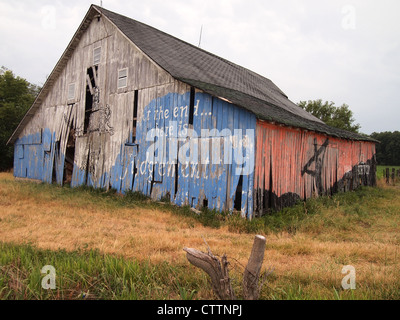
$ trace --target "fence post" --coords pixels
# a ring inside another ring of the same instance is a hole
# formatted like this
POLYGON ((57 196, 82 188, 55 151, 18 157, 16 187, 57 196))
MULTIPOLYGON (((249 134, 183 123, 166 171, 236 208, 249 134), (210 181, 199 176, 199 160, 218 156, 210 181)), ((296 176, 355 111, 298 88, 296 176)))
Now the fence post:
POLYGON ((390 173, 389 168, 386 168, 386 174, 385 175, 386 179, 386 183, 389 184, 390 182, 390 173))
POLYGON ((259 281, 260 271, 263 263, 264 255, 266 244, 266 237, 259 235, 257 235, 254 241, 251 254, 246 268, 244 272, 243 279, 243 294, 245 300, 258 300, 260 292, 259 281))
POLYGON ((394 186, 395 183, 395 168, 392 168, 392 182, 394 186))

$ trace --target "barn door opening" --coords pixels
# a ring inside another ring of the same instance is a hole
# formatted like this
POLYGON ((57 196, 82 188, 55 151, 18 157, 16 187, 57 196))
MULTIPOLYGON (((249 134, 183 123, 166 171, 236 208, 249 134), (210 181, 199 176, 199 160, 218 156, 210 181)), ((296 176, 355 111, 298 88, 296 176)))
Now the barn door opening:
POLYGON ((241 175, 239 179, 238 185, 236 191, 234 203, 234 209, 238 211, 241 211, 242 203, 242 199, 243 181, 243 175, 241 175))
POLYGON ((49 156, 52 162, 52 182, 53 184, 57 183, 57 159, 56 159, 59 154, 60 146, 60 142, 58 141, 56 141, 53 146, 54 150, 51 152, 48 153, 50 154, 49 156))
POLYGON ((72 178, 73 174, 74 165, 75 151, 75 131, 73 127, 71 127, 69 131, 69 135, 67 141, 65 156, 64 175, 63 184, 71 185, 72 178))
POLYGON ((92 113, 98 109, 97 107, 99 102, 98 76, 98 66, 94 66, 87 69, 86 78, 86 92, 85 107, 84 130, 84 134, 88 132, 90 123, 90 118, 92 113))

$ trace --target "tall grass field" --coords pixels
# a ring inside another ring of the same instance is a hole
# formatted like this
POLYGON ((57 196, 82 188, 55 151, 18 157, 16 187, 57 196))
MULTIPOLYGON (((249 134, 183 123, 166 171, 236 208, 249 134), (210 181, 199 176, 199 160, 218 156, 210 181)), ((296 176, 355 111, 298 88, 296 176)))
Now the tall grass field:
POLYGON ((23 181, 15 181, 11 173, 0 173, 0 299, 7 300, 165 300, 204 300, 215 299, 208 276, 188 262, 183 247, 191 247, 205 252, 210 248, 215 256, 228 255, 233 288, 238 298, 242 297, 241 287, 242 275, 251 251, 254 236, 259 233, 267 238, 263 271, 270 270, 261 291, 261 300, 344 300, 361 299, 400 300, 400 181, 395 185, 388 185, 380 178, 377 187, 361 188, 357 191, 314 199, 252 221, 244 220, 236 214, 223 214, 207 210, 198 215, 186 207, 179 208, 165 202, 153 202, 139 194, 133 193, 122 196, 114 192, 87 188, 73 188, 23 181), (355 289, 344 289, 342 283, 347 274, 341 272, 346 265, 355 269, 355 289), (46 289, 43 285, 48 275, 40 272, 45 265, 54 267, 55 288, 46 289))

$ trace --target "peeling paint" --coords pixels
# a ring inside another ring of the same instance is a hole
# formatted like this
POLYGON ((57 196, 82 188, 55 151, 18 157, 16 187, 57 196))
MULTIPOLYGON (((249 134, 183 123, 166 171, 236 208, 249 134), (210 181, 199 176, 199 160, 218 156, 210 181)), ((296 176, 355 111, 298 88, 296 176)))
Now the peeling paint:
POLYGON ((344 191, 353 190, 360 185, 375 185, 375 172, 376 168, 375 153, 375 144, 370 142, 354 141, 334 138, 313 132, 284 127, 278 125, 257 121, 257 136, 255 182, 254 186, 255 194, 255 211, 258 216, 263 214, 271 208, 276 209, 293 204, 299 200, 303 200, 320 195, 328 195, 338 191, 344 191))

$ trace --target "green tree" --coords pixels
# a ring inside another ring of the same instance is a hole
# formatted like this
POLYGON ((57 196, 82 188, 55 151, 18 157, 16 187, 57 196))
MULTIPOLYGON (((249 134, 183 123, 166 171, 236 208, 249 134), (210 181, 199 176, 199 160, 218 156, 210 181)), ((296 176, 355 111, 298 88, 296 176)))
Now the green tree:
POLYGON ((375 132, 371 134, 371 137, 381 142, 376 145, 376 153, 377 161, 379 165, 395 166, 400 166, 400 134, 399 130, 394 132, 385 132, 377 133, 375 132))
POLYGON ((359 133, 359 129, 362 127, 358 124, 354 124, 355 120, 353 114, 348 105, 344 104, 340 107, 336 107, 333 102, 324 102, 320 99, 318 100, 300 101, 298 105, 305 110, 321 120, 330 126, 349 131, 359 133))
POLYGON ((24 79, 14 75, 13 72, 2 66, 0 69, 0 171, 8 170, 12 168, 13 164, 13 159, 14 147, 6 145, 8 140, 26 112, 32 104, 40 89, 39 87, 30 83, 24 79))

